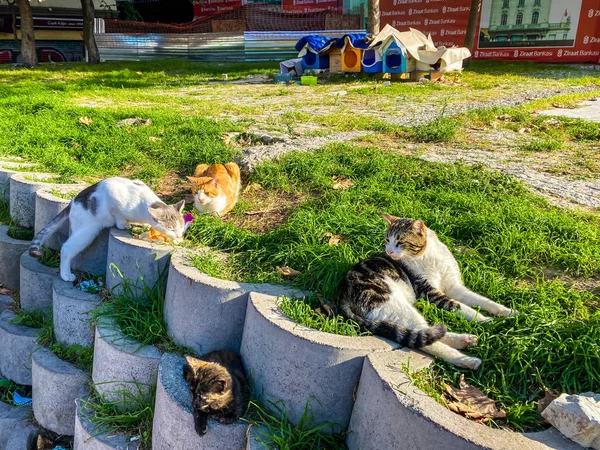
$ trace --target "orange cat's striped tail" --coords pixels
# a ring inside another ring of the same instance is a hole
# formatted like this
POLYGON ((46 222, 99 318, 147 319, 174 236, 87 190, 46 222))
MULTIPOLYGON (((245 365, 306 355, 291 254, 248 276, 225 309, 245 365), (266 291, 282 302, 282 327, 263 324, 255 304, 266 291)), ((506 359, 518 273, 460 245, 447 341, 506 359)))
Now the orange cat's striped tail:
POLYGON ((235 183, 235 184, 239 184, 240 178, 240 170, 239 166, 235 163, 234 162, 230 162, 230 163, 223 164, 227 172, 232 179, 235 183))

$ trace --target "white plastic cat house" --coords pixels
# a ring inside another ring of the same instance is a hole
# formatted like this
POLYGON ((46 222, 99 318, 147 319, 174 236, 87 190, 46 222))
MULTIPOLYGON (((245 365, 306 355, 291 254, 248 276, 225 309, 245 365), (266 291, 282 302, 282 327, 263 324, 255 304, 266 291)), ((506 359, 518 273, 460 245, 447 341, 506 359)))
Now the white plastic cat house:
POLYGON ((380 33, 375 36, 368 49, 378 50, 385 68, 386 65, 394 71, 411 72, 416 70, 425 71, 435 70, 442 72, 458 71, 462 69, 462 62, 471 55, 469 50, 464 47, 435 47, 430 35, 427 36, 418 30, 410 28, 409 31, 401 32, 387 24, 380 33))

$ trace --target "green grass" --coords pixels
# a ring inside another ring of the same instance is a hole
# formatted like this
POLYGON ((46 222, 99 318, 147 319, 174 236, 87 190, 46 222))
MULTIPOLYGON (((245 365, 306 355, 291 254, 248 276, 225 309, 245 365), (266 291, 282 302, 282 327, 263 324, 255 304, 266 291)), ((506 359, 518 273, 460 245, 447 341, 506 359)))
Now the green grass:
POLYGON ((27 176, 23 176, 26 180, 51 184, 72 184, 77 183, 73 179, 63 176, 54 176, 46 178, 39 177, 33 176, 27 176))
POLYGON ((370 148, 336 144, 314 153, 296 153, 259 166, 249 181, 259 183, 263 188, 312 194, 292 214, 286 223, 260 234, 237 228, 218 219, 200 216, 188 231, 188 239, 230 254, 229 260, 252 269, 254 280, 286 282, 322 295, 329 301, 336 301, 340 280, 353 264, 382 249, 385 225, 380 215, 384 212, 403 217, 421 217, 455 253, 468 287, 522 313, 516 319, 497 318, 487 325, 473 324, 456 315, 439 311, 422 302, 418 305, 430 322, 443 321, 454 331, 479 335, 480 344, 468 352, 484 360, 479 372, 464 371, 436 362, 443 377, 455 381, 461 372, 465 372, 467 381, 483 390, 507 410, 506 424, 518 429, 535 430, 544 426, 534 408, 544 386, 569 392, 596 391, 600 388, 600 350, 593 344, 600 335, 600 316, 597 297, 587 292, 570 290, 562 284, 539 279, 534 287, 523 281, 538 278, 544 268, 559 268, 575 276, 587 277, 600 275, 600 219, 592 215, 552 207, 544 200, 527 192, 523 186, 508 176, 477 166, 433 164, 370 148), (346 176, 356 185, 348 190, 332 190, 333 176, 346 176), (288 280, 276 273, 275 266, 290 266, 301 274, 288 280), (322 236, 328 232, 344 237, 340 245, 330 247, 322 236))
POLYGON ((8 225, 7 235, 13 239, 22 240, 29 240, 33 239, 34 234, 33 230, 27 229, 14 224, 12 219, 10 215, 10 207, 8 203, 0 201, 0 224, 8 225))
POLYGON ((41 264, 51 268, 60 268, 60 251, 56 250, 45 247, 41 247, 40 250, 41 254, 38 258, 38 260, 41 264))
MULTIPOLYGON (((141 389, 135 394, 126 389, 120 392, 121 396, 113 401, 108 401, 102 398, 96 393, 95 389, 91 389, 91 394, 89 400, 82 400, 82 405, 88 412, 87 418, 93 425, 93 435, 103 433, 111 434, 122 433, 138 439, 140 450, 150 450, 154 412, 153 400, 149 402, 141 389), (126 405, 126 411, 122 406, 126 405)), ((154 399, 155 395, 152 391, 149 398, 154 399)))
POLYGON ((27 312, 19 308, 17 308, 16 316, 12 319, 12 323, 18 325, 33 328, 40 329, 43 327, 47 326, 48 321, 51 320, 47 313, 41 312, 27 312))
POLYGON ((341 316, 325 317, 314 309, 314 305, 319 303, 313 300, 311 303, 310 298, 302 299, 291 299, 283 296, 278 305, 280 310, 291 319, 302 325, 324 332, 347 336, 359 336, 370 335, 370 333, 361 330, 358 324, 351 320, 347 320, 341 316))
POLYGON ((79 192, 77 191, 68 191, 64 192, 57 189, 52 189, 48 191, 48 192, 55 197, 67 200, 71 200, 75 198, 79 192))
POLYGON ((330 450, 342 450, 347 448, 345 442, 343 434, 331 432, 335 430, 334 424, 326 423, 318 426, 314 424, 310 412, 306 408, 297 425, 291 424, 287 417, 285 407, 280 403, 272 403, 271 408, 274 412, 268 411, 255 401, 251 401, 244 419, 256 426, 255 430, 258 441, 268 449, 287 450, 311 450, 315 449, 330 450))
POLYGON ((446 117, 439 117, 433 121, 413 127, 409 133, 409 137, 418 142, 430 142, 435 143, 448 142, 452 140, 456 134, 461 124, 457 119, 446 117))
POLYGON ((0 378, 0 402, 8 404, 12 406, 16 406, 14 402, 13 397, 14 391, 23 397, 32 398, 32 390, 31 386, 19 385, 5 378, 0 378))

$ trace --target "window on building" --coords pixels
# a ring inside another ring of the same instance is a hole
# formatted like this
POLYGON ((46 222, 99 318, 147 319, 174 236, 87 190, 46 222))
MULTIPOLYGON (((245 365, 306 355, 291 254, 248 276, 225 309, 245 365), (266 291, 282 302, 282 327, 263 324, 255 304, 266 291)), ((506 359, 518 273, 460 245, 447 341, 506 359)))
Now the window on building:
POLYGON ((503 8, 509 8, 509 0, 503 0, 503 8))
POLYGON ((508 15, 507 14, 503 14, 501 17, 501 25, 507 25, 508 17, 508 15))
POLYGON ((521 25, 523 22, 523 13, 519 12, 516 17, 516 25, 521 25))
POLYGON ((563 34, 563 39, 566 40, 567 40, 568 34, 563 34))
POLYGON ((538 24, 539 17, 539 13, 538 11, 534 11, 532 14, 531 24, 538 24))
POLYGON ((518 7, 524 7, 525 5, 525 0, 519 0, 518 5, 518 7))
POLYGON ((541 6, 541 0, 534 0, 534 6, 541 6))

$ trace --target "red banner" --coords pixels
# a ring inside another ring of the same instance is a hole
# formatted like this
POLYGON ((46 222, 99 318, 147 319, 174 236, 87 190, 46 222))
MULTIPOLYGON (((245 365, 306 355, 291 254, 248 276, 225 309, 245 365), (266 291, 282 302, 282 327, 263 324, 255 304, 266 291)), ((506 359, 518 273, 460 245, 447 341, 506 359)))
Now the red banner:
MULTIPOLYGON (((598 63, 600 59, 600 5, 598 0, 483 0, 480 22, 473 57, 483 59, 528 60, 551 62, 591 62, 598 63)), ((471 0, 380 0, 382 25, 389 24, 401 31, 414 28, 431 35, 436 46, 463 46, 471 0)))
POLYGON ((194 3, 194 14, 195 18, 202 18, 231 10, 242 6, 242 0, 195 0, 194 3))
POLYGON ((342 7, 342 0, 282 0, 281 7, 282 5, 282 11, 287 12, 309 13, 327 10, 332 10, 339 11, 342 7))

